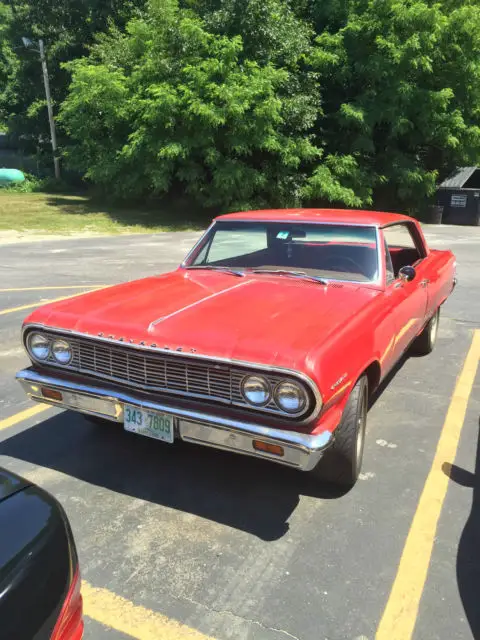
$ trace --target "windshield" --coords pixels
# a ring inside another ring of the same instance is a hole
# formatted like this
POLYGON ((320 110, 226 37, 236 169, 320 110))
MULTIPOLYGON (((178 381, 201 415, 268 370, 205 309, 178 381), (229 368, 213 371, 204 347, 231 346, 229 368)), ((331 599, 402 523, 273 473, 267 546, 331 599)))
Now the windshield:
POLYGON ((226 268, 238 271, 297 271, 313 276, 327 279, 368 282, 378 278, 378 264, 376 231, 374 227, 325 224, 266 222, 220 222, 216 223, 202 239, 185 266, 201 268, 226 268))

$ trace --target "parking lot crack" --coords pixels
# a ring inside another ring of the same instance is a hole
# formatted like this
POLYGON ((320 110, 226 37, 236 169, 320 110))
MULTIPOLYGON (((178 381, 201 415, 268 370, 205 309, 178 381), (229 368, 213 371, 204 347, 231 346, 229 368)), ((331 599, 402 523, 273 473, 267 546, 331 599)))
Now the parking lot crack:
POLYGON ((281 634, 293 640, 300 640, 300 638, 283 629, 268 626, 257 620, 244 617, 229 610, 219 609, 197 601, 187 596, 180 596, 182 597, 173 596, 178 599, 184 600, 196 606, 204 609, 211 613, 219 615, 225 615, 257 626, 266 631, 269 631, 281 634))

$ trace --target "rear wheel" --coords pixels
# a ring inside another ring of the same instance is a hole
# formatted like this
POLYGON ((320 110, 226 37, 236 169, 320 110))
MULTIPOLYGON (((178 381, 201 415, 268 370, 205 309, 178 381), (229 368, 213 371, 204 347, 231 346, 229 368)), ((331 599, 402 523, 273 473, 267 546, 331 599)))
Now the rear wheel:
POLYGON ((440 309, 437 309, 434 315, 427 324, 420 335, 417 337, 412 346, 412 351, 418 355, 427 355, 432 352, 436 342, 440 316, 440 309))
POLYGON ((368 385, 367 376, 363 375, 357 382, 350 395, 344 410, 341 422, 334 433, 334 442, 314 469, 309 472, 312 478, 319 481, 323 481, 343 486, 353 486, 357 480, 361 470, 363 456, 368 406, 368 385))

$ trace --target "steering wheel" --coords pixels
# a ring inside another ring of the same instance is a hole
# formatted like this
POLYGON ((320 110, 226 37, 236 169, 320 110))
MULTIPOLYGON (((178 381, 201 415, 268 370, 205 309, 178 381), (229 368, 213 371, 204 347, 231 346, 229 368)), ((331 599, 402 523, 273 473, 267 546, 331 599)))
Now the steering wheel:
POLYGON ((329 270, 336 271, 345 272, 362 273, 360 274, 365 275, 361 266, 351 258, 347 256, 332 256, 326 260, 325 268, 329 270))

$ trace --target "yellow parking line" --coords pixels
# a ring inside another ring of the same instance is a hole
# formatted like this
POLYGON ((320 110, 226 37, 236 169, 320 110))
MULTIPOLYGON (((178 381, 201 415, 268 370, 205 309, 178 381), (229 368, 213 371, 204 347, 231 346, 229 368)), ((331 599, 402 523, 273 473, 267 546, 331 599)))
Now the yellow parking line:
MULTIPOLYGON (((37 302, 6 309, 0 310, 0 316, 11 313, 17 312, 55 302, 58 302, 64 300, 82 295, 87 291, 80 293, 61 297, 53 299, 39 301, 37 302)), ((89 292, 101 289, 103 287, 96 287, 98 288, 88 291, 89 292)))
POLYGON ((0 293, 11 292, 37 291, 48 290, 55 290, 78 289, 101 288, 110 285, 98 284, 86 284, 82 285, 71 285, 59 286, 61 285, 53 286, 32 287, 14 288, 6 288, 0 289, 0 293))
POLYGON ((138 640, 209 640, 208 636, 179 622, 141 606, 135 605, 130 601, 103 588, 94 588, 83 580, 82 585, 82 592, 84 603, 84 612, 86 616, 111 628, 138 640))
POLYGON ((48 405, 43 404, 39 404, 24 410, 8 418, 0 420, 0 431, 7 428, 14 426, 19 423, 32 417, 52 407, 48 405))
POLYGON ((441 469, 444 462, 454 461, 467 409, 468 402, 475 379, 480 357, 480 330, 476 330, 468 353, 454 391, 438 443, 436 453, 413 519, 400 561, 396 577, 385 609, 376 634, 376 640, 409 640, 413 633, 418 613, 419 605, 427 576, 439 518, 448 487, 449 479, 441 469))

